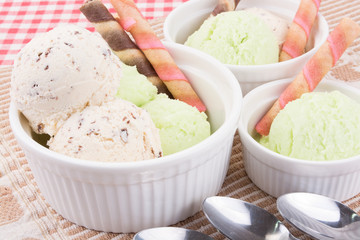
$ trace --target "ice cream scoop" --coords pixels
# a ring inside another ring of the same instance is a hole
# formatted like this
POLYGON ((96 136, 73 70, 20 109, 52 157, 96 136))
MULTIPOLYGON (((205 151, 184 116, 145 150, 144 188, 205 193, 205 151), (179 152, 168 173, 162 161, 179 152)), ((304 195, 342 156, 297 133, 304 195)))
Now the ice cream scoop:
POLYGON ((271 126, 270 131, 268 136, 264 136, 260 139, 260 143, 272 150, 285 156, 301 159, 320 161, 323 160, 328 160, 345 159, 360 154, 360 129, 358 124, 360 120, 360 104, 337 90, 330 92, 313 92, 304 94, 298 99, 288 103, 279 113, 275 118, 271 126))
POLYGON ((38 133, 46 133, 53 136, 62 124, 72 113, 82 110, 88 105, 98 105, 113 98, 119 85, 119 81, 122 74, 119 60, 112 52, 107 44, 99 34, 92 33, 83 28, 72 25, 61 25, 46 33, 38 35, 33 39, 20 51, 15 60, 11 81, 11 96, 19 110, 25 115, 34 131, 38 133))
POLYGON ((201 50, 213 56, 223 63, 227 64, 242 65, 255 65, 275 63, 278 62, 278 56, 279 52, 278 41, 270 27, 260 18, 251 12, 245 11, 231 11, 221 13, 204 21, 204 22, 198 30, 188 37, 185 45, 201 50))
POLYGON ((207 115, 203 112, 199 112, 196 108, 178 100, 170 99, 164 94, 160 94, 153 100, 142 106, 146 110, 150 113, 152 119, 157 127, 160 131, 160 138, 164 155, 175 153, 195 145, 211 135, 210 123, 207 120, 207 115))
POLYGON ((155 126, 151 119, 149 114, 144 110, 127 101, 119 99, 105 103, 100 106, 89 106, 82 111, 74 113, 63 125, 56 134, 48 143, 50 150, 52 150, 76 158, 95 161, 118 162, 146 160, 161 157, 162 153, 159 134, 159 130, 155 126))
POLYGON ((146 76, 140 74, 135 66, 129 66, 125 64, 122 64, 123 75, 120 80, 120 86, 117 91, 116 96, 120 98, 131 102, 138 106, 141 106, 148 102, 152 100, 156 97, 158 90, 151 82, 147 80, 146 76))

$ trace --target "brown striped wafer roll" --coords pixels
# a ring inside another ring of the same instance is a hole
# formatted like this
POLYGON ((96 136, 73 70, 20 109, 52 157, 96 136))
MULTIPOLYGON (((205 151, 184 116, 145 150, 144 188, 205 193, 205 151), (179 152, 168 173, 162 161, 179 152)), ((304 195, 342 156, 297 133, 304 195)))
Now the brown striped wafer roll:
POLYGON ((178 67, 167 50, 152 29, 150 25, 141 13, 132 0, 111 0, 112 4, 119 15, 120 23, 125 30, 130 32, 138 46, 143 52, 154 68, 160 78, 165 84, 174 97, 175 98, 185 102, 192 106, 195 106, 201 112, 206 110, 205 106, 193 89, 186 77, 178 67))
POLYGON ((114 52, 120 59, 124 63, 131 66, 136 66, 139 72, 147 77, 147 79, 155 85, 160 93, 165 93, 171 97, 170 93, 165 85, 158 76, 155 70, 142 52, 130 38, 118 22, 108 10, 101 0, 88 0, 81 6, 80 10, 85 16, 94 26, 97 32, 99 32, 109 45, 114 52))
POLYGON ((230 11, 232 11, 236 9, 236 7, 240 0, 218 0, 218 2, 215 8, 212 12, 210 16, 215 16, 220 13, 230 11))
POLYGON ((323 77, 327 74, 344 52, 356 38, 360 33, 360 26, 355 22, 348 18, 344 18, 330 34, 328 38, 314 55, 306 64, 303 69, 282 93, 270 109, 257 124, 255 128, 258 133, 262 135, 268 135, 273 120, 281 109, 283 109, 287 103, 300 97, 304 93, 313 91, 323 77))

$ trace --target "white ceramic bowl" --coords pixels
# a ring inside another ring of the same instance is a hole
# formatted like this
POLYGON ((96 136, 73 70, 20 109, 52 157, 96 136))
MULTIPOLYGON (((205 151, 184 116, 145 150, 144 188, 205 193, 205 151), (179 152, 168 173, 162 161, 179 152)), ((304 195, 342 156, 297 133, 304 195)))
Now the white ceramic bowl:
MULTIPOLYGON (((272 64, 245 66, 225 64, 237 78, 241 86, 244 95, 252 89, 264 83, 275 80, 293 77, 297 75, 305 64, 327 38, 329 30, 327 22, 320 13, 318 19, 314 25, 309 38, 309 44, 306 49, 311 49, 301 56, 287 61, 272 64)), ((165 20, 163 30, 165 39, 168 41, 184 44, 189 35, 196 31, 214 8, 218 0, 191 0, 176 8, 169 14, 165 20)), ((300 4, 300 0, 241 0, 238 6, 238 9, 253 7, 263 8, 287 19, 291 22, 300 4)))
MULTIPOLYGON (((287 157, 274 152, 259 144, 253 137, 255 133, 254 126, 271 106, 292 79, 286 79, 268 83, 254 89, 245 96, 243 102, 242 114, 239 124, 239 132, 243 148, 243 154, 245 169, 251 180, 260 188, 269 194, 276 197, 286 193, 295 192, 308 192, 320 194, 342 201, 352 197, 360 192, 360 156, 340 160, 326 161, 315 161, 303 160, 287 157)), ((338 90, 360 103, 360 90, 349 86, 345 83, 327 80, 323 80, 317 87, 315 91, 325 91, 338 90)))
POLYGON ((142 229, 173 224, 185 219, 200 210, 202 201, 209 196, 216 195, 221 188, 228 169, 234 135, 239 120, 242 101, 241 89, 235 78, 227 68, 212 58, 179 44, 164 43, 178 65, 188 77, 197 93, 207 106, 209 119, 212 127, 212 135, 200 143, 186 150, 161 158, 138 162, 120 163, 95 162, 76 159, 53 152, 34 141, 27 120, 18 111, 12 102, 10 109, 10 121, 15 137, 24 151, 37 183, 47 202, 62 216, 75 223, 96 230, 115 232, 136 232, 142 229))

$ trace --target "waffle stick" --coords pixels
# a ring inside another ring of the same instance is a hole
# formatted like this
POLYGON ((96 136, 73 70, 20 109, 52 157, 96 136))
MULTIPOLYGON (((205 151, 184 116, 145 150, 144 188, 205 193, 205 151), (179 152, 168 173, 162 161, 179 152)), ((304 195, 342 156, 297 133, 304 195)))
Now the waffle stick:
POLYGON ((343 18, 341 21, 331 33, 328 38, 314 55, 306 64, 303 69, 282 93, 270 109, 255 126, 257 132, 262 135, 268 135, 269 133, 272 122, 280 110, 284 108, 288 102, 300 98, 302 94, 313 91, 322 79, 336 63, 343 53, 347 49, 360 33, 360 26, 349 18, 343 18))
POLYGON ((130 32, 139 48, 140 48, 154 68, 159 77, 165 84, 173 96, 175 98, 185 102, 192 106, 194 106, 201 112, 206 110, 205 106, 193 89, 188 80, 173 60, 170 54, 156 35, 147 21, 142 15, 132 0, 111 0, 111 2, 118 14, 120 20, 119 21, 124 30, 130 32))
POLYGON ((281 50, 279 60, 284 61, 297 57, 304 54, 306 45, 308 41, 309 35, 318 13, 321 1, 322 0, 301 0, 300 4, 287 34, 283 45, 281 50))
POLYGON ((124 30, 113 15, 109 12, 105 5, 99 0, 88 0, 81 6, 80 10, 85 16, 94 26, 97 32, 99 32, 113 51, 124 64, 131 66, 136 66, 139 73, 145 75, 150 82, 157 87, 159 93, 166 93, 169 97, 173 97, 163 82, 158 76, 156 72, 141 50, 138 47, 130 38, 128 34, 124 30))

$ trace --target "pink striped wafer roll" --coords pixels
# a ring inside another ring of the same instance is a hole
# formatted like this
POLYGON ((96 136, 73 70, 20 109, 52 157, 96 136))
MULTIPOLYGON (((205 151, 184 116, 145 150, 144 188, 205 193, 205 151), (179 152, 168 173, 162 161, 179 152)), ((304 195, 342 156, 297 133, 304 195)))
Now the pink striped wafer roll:
POLYGON ((301 0, 300 4, 286 37, 283 45, 281 50, 279 60, 282 61, 288 60, 297 57, 301 55, 305 52, 305 46, 306 46, 311 29, 318 13, 319 8, 321 0, 301 0))
POLYGON ((328 38, 310 60, 306 64, 303 69, 282 93, 280 96, 270 109, 257 124, 255 128, 258 133, 262 135, 268 135, 273 120, 281 109, 283 109, 287 103, 300 97, 304 93, 313 91, 321 80, 330 70, 333 67, 349 45, 353 42, 360 33, 360 26, 349 18, 344 18, 330 34, 328 38))
POLYGON ((196 107, 200 111, 205 111, 206 107, 194 91, 186 77, 177 66, 169 53, 165 48, 160 40, 156 35, 147 21, 142 15, 132 0, 111 0, 111 2, 118 14, 120 21, 120 23, 125 30, 131 33, 138 47, 142 50, 146 57, 152 65, 160 78, 163 81, 174 98, 178 99, 196 107))

